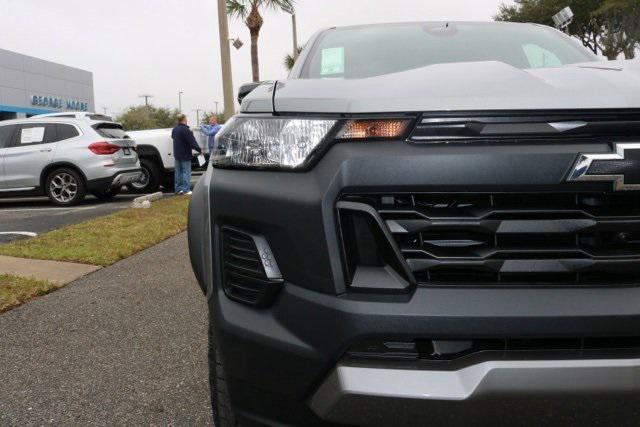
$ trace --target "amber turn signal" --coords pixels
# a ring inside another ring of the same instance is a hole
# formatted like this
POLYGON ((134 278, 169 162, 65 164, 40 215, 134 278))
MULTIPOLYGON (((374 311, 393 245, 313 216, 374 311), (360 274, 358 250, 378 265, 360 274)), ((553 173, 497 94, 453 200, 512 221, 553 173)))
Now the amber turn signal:
POLYGON ((404 136, 411 120, 405 119, 359 119, 348 121, 338 135, 336 139, 359 139, 396 138, 404 136))

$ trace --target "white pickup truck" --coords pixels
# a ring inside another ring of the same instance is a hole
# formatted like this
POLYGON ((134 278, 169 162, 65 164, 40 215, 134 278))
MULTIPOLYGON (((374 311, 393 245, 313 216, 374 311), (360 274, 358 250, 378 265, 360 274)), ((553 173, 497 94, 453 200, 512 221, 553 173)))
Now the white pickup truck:
MULTIPOLYGON (((168 190, 173 190, 174 169, 173 144, 171 136, 172 129, 152 129, 154 130, 131 131, 127 132, 127 135, 136 141, 141 166, 143 173, 140 181, 127 185, 130 191, 138 193, 149 193, 157 191, 161 185, 168 190)), ((207 138, 199 131, 200 127, 191 127, 194 135, 204 153, 208 156, 207 142, 207 138)))

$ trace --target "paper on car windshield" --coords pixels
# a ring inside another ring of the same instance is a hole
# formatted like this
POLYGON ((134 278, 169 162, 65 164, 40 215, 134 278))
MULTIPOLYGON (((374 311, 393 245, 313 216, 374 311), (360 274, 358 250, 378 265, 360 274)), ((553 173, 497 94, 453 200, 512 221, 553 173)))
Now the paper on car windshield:
POLYGON ((522 46, 531 68, 540 68, 559 67, 563 65, 562 62, 554 53, 535 44, 530 43, 522 46))
POLYGON ((327 75, 344 74, 345 68, 345 62, 344 47, 338 47, 334 48, 327 48, 322 50, 321 57, 321 75, 327 75))
POLYGON ((36 143, 43 141, 44 137, 45 127, 35 127, 33 128, 23 128, 21 131, 21 138, 20 140, 21 144, 36 143))
POLYGON ((201 154, 197 156, 198 163, 200 167, 204 166, 204 165, 206 162, 205 156, 202 154, 201 154))

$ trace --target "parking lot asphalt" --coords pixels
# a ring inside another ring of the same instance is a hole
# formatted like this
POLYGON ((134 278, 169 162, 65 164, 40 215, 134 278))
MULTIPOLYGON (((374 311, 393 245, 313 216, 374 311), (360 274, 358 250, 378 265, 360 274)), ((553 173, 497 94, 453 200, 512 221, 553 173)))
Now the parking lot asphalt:
MULTIPOLYGON (((72 224, 111 213, 131 206, 132 200, 140 195, 124 192, 110 200, 99 200, 89 195, 82 203, 77 206, 66 208, 57 207, 50 203, 46 197, 24 198, 0 198, 0 244, 14 240, 23 239, 67 225, 72 224)), ((192 186, 200 179, 201 173, 195 173, 192 178, 192 186)))
POLYGON ((116 197, 111 200, 103 201, 88 196, 80 205, 67 208, 57 207, 53 205, 45 198, 13 199, 0 199, 0 243, 5 243, 14 240, 27 238, 34 234, 38 234, 67 225, 108 214, 130 206, 132 200, 138 195, 124 194, 116 197))
POLYGON ((212 425, 207 378, 207 311, 206 302, 196 283, 188 261, 186 235, 183 233, 154 247, 83 278, 58 291, 30 302, 0 316, 0 426, 47 425, 212 425))

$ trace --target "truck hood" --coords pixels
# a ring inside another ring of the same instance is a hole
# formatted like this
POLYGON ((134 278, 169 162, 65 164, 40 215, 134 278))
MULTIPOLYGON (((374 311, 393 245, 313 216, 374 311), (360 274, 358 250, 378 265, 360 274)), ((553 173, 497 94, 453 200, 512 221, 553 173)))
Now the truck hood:
POLYGON ((589 109, 640 108, 640 60, 626 61, 592 62, 555 68, 522 70, 501 62, 485 62, 438 64, 402 72, 362 79, 293 79, 277 82, 274 97, 273 84, 262 87, 251 94, 243 105, 243 111, 250 112, 266 111, 270 106, 277 113, 356 113, 482 110, 589 109))

